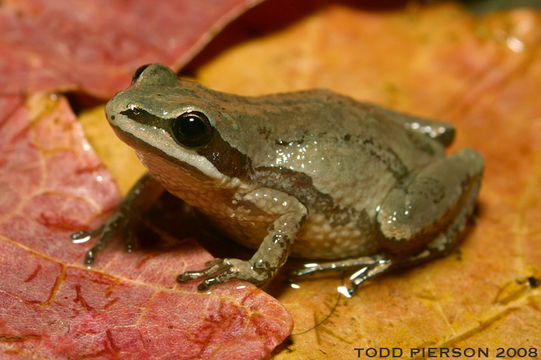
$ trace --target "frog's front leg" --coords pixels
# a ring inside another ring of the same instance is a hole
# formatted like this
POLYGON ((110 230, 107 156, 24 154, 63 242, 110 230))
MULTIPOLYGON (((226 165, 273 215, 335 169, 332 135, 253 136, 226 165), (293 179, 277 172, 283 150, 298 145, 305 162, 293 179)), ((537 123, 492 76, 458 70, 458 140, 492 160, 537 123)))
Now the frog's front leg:
POLYGON ((195 279, 206 278, 198 287, 199 290, 205 290, 211 285, 223 283, 232 279, 236 279, 250 282, 260 287, 269 281, 286 261, 295 238, 307 214, 306 208, 296 198, 276 190, 267 188, 260 188, 243 196, 240 200, 254 204, 257 208, 264 209, 272 216, 277 216, 268 229, 267 233, 258 249, 249 261, 237 259, 214 259, 206 264, 207 268, 199 271, 190 271, 179 275, 176 280, 181 283, 195 279))
POLYGON ((133 249, 135 241, 133 231, 136 227, 139 215, 151 204, 156 200, 163 191, 163 187, 148 173, 145 173, 130 190, 118 207, 114 214, 110 217, 98 228, 91 230, 85 230, 74 233, 70 236, 73 242, 81 242, 100 235, 100 237, 94 246, 86 252, 84 263, 90 265, 94 263, 96 255, 99 251, 103 250, 108 243, 121 232, 123 239, 126 248, 130 251, 133 249))

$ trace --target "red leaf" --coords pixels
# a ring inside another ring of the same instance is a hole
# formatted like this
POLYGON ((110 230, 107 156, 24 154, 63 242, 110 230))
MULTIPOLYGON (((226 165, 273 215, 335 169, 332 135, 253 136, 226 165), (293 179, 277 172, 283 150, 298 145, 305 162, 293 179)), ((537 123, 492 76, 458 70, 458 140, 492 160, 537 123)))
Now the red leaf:
POLYGON ((193 57, 219 30, 245 10, 261 0, 185 0, 156 2, 147 0, 72 0, 68 2, 43 0, 0 1, 0 94, 17 94, 56 90, 77 90, 86 92, 96 97, 107 98, 128 85, 130 77, 138 66, 146 63, 161 62, 178 69, 193 57))
POLYGON ((231 282, 206 293, 197 292, 194 283, 180 285, 175 283, 175 275, 188 268, 195 268, 212 258, 194 240, 186 240, 175 251, 150 254, 144 250, 129 254, 119 249, 106 251, 92 270, 83 267, 82 258, 88 244, 74 245, 69 240, 69 234, 77 229, 97 225, 118 201, 118 194, 112 179, 85 140, 81 129, 64 98, 32 97, 25 103, 18 97, 0 97, 0 134, 0 195, 0 337, 0 351, 15 358, 66 359, 152 359, 257 359, 267 356, 290 332, 293 323, 281 304, 250 284, 231 282))

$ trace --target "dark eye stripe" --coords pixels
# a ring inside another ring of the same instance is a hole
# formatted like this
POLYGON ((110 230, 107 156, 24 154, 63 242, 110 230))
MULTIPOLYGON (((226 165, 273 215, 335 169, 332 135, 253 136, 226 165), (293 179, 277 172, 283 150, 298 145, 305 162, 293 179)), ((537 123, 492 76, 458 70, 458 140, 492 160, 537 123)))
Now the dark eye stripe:
POLYGON ((146 111, 136 107, 134 107, 120 112, 121 114, 126 116, 130 119, 139 123, 146 125, 155 126, 167 130, 168 126, 167 125, 168 121, 164 119, 146 112, 146 111))

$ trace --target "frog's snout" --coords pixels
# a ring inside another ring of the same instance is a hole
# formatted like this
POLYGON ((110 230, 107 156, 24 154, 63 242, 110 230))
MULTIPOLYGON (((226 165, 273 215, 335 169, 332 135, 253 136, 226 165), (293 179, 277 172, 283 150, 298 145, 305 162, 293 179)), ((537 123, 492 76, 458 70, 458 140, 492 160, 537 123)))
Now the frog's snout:
POLYGON ((111 125, 116 125, 117 118, 117 114, 114 110, 115 105, 114 102, 116 96, 112 98, 114 99, 109 100, 106 105, 105 108, 105 114, 108 121, 111 125))

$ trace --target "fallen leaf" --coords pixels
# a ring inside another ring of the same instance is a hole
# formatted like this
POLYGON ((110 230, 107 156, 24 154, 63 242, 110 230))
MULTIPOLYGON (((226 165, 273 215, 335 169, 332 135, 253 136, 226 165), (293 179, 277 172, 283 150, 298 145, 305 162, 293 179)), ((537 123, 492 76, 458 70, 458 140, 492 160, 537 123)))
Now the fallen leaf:
POLYGON ((106 119, 104 106, 99 106, 85 111, 80 115, 78 119, 83 127, 87 139, 116 181, 120 191, 124 196, 139 178, 146 172, 146 169, 139 160, 134 150, 119 139, 116 135, 106 119))
MULTIPOLYGON (((457 138, 449 152, 471 146, 483 154, 486 164, 477 214, 455 253, 420 267, 385 276, 365 286, 351 299, 342 298, 335 290, 342 282, 341 276, 328 276, 298 283, 299 289, 277 286, 271 290, 295 318, 292 342, 276 359, 357 358, 356 348, 401 348, 405 359, 411 356, 410 349, 428 347, 489 348, 491 358, 496 357, 496 348, 524 348, 539 352, 541 339, 541 291, 538 285, 541 277, 541 108, 538 95, 541 91, 541 14, 535 10, 517 9, 475 17, 456 4, 448 3, 426 6, 411 3, 401 9, 371 10, 351 2, 325 3, 314 1, 305 15, 277 30, 261 34, 255 39, 241 42, 210 59, 202 52, 201 57, 207 62, 197 71, 197 78, 210 88, 247 95, 252 95, 309 88, 329 88, 362 100, 375 102, 398 110, 451 122, 457 127, 457 138)), ((254 27, 254 19, 281 7, 293 6, 283 1, 267 2, 244 16, 219 36, 226 39, 228 31, 239 31, 248 21, 254 27)))
MULTIPOLYGON (((531 10, 513 10, 476 18, 453 3, 425 6, 410 2, 404 9, 371 11, 346 0, 328 6, 322 1, 297 3, 274 0, 248 15, 216 40, 222 41, 230 32, 257 34, 257 39, 239 44, 226 51, 198 71, 198 78, 210 87, 245 94, 257 94, 315 87, 327 87, 363 100, 369 100, 404 111, 452 122, 457 126, 458 134, 451 152, 466 146, 474 147, 482 153, 487 163, 475 224, 470 227, 456 253, 421 267, 383 277, 362 288, 353 299, 344 299, 335 292, 341 281, 338 277, 330 276, 300 283, 300 289, 283 288, 277 280, 271 289, 292 313, 295 323, 292 339, 275 358, 357 358, 356 348, 398 347, 408 354, 411 347, 488 347, 493 358, 497 347, 536 349, 540 338, 540 280, 541 247, 539 182, 541 177, 540 124, 541 114, 538 101, 541 79, 539 13, 531 10), (302 6, 308 9, 305 17, 290 17, 291 9, 302 6), (288 17, 282 28, 271 27, 273 32, 267 34, 269 24, 282 17, 288 17)), ((183 269, 178 264, 181 250, 194 248, 189 242, 181 242, 181 248, 167 253, 167 266, 161 266, 155 253, 136 252, 124 257, 119 246, 109 249, 89 277, 104 275, 122 280, 109 288, 151 282, 163 289, 171 279, 163 269, 176 273, 183 269), (108 264, 117 264, 101 271, 108 264)), ((18 210, 20 193, 10 187, 35 185, 41 178, 29 158, 33 154, 22 152, 15 161, 28 175, 1 187, 0 220, 7 214, 18 210)), ((47 265, 53 274, 55 257, 51 256, 23 274, 20 278, 28 289, 6 286, 6 291, 28 297, 30 305, 43 300, 43 285, 31 287, 47 265)), ((0 340, 7 358, 27 358, 17 345, 37 343, 34 318, 19 316, 27 321, 23 338, 6 333, 0 321, 0 340)), ((95 286, 92 280, 82 288, 72 287, 69 293, 73 303, 87 311, 89 306, 97 308, 111 299, 87 298, 86 286, 95 286)), ((23 100, 13 97, 0 100, 4 115, 16 112, 23 100)), ((22 132, 21 124, 3 125, 9 116, 1 119, 2 137, 22 132)), ((73 76, 97 76, 103 69, 67 68, 73 76)), ((94 336, 101 349, 117 349, 119 344, 104 337, 94 336)), ((64 222, 54 218, 57 211, 45 212, 39 221, 56 226, 64 222)), ((11 50, 0 55, 11 61, 8 73, 17 73, 15 58, 11 50)), ((26 84, 27 68, 23 67, 15 81, 26 84)), ((22 220, 14 229, 16 236, 27 226, 22 220)), ((78 260, 65 268, 83 271, 78 260)), ((1 252, 2 265, 6 256, 16 252, 10 248, 1 252)), ((73 216, 71 220, 90 224, 93 220, 73 216)), ((53 238, 45 236, 43 242, 49 252, 53 238)), ((19 246, 1 234, 0 242, 19 246)), ((114 69, 123 73, 125 83, 130 69, 114 69)), ((34 84, 51 81, 44 74, 34 84)), ((50 325, 65 330, 63 320, 50 325)), ((36 305, 37 319, 45 305, 36 305)), ((34 255, 23 244, 24 256, 34 255)), ((205 328, 198 328, 198 334, 208 334, 205 328)), ((161 330, 158 325, 144 334, 161 330)), ((0 16, 0 28, 6 24, 0 16)), ((29 241, 42 234, 33 234, 29 241)), ((203 53, 201 58, 212 58, 203 53)))
POLYGON ((0 2, 0 91, 0 95, 28 94, 40 91, 80 91, 99 98, 108 98, 126 86, 136 68, 144 63, 161 62, 177 69, 188 61, 222 28, 246 9, 256 4, 260 0, 213 0, 199 1, 195 0, 161 1, 158 7, 154 1, 114 0, 73 0, 69 2, 42 0, 9 0, 0 2))
POLYGON ((180 285, 175 282, 175 276, 189 268, 201 267, 212 257, 191 238, 178 243, 168 251, 136 251, 130 254, 123 250, 119 241, 104 252, 92 270, 83 266, 83 256, 89 244, 71 244, 69 234, 76 230, 99 225, 116 205, 119 198, 114 182, 85 139, 81 128, 63 96, 35 96, 25 99, 18 97, 0 97, 0 106, 3 110, 0 119, 0 194, 0 353, 2 358, 25 359, 84 359, 147 359, 152 358, 175 359, 259 359, 265 357, 291 332, 291 319, 281 304, 250 284, 232 282, 206 293, 198 292, 194 283, 180 285))

